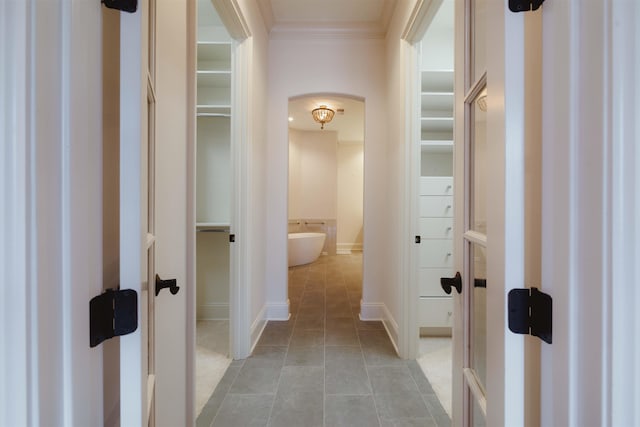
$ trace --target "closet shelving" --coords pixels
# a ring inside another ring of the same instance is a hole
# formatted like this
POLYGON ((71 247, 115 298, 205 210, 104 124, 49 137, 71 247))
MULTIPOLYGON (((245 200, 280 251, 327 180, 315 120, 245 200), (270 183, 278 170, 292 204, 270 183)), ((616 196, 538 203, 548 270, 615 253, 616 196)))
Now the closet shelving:
POLYGON ((453 70, 424 70, 421 74, 421 145, 422 151, 444 151, 451 150, 453 146, 453 106, 454 102, 453 83, 454 75, 453 70))
POLYGON ((230 129, 231 107, 231 41, 199 41, 197 45, 197 145, 197 196, 196 225, 197 231, 230 230, 230 129))
POLYGON ((231 113, 231 101, 230 97, 231 77, 231 42, 199 41, 197 47, 198 56, 197 71, 197 81, 198 85, 197 102, 197 109, 198 117, 218 116, 229 117, 231 113))
POLYGON ((454 112, 454 71, 449 69, 422 69, 421 74, 421 107, 420 112, 421 134, 420 138, 421 156, 421 170, 419 200, 419 227, 422 240, 420 251, 419 285, 420 289, 419 316, 420 327, 436 333, 444 333, 452 327, 452 299, 441 290, 439 277, 450 277, 452 269, 453 203, 453 186, 452 167, 454 112))

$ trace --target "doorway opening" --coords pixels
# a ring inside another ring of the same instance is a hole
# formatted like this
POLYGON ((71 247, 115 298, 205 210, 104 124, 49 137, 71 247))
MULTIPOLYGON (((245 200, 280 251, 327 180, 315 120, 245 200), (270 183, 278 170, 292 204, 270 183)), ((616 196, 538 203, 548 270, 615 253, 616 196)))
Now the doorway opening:
POLYGON ((359 312, 362 295, 362 264, 364 229, 363 215, 364 197, 364 114, 365 103, 361 98, 329 94, 316 94, 289 98, 289 109, 288 252, 290 313, 295 314, 303 294, 304 288, 294 286, 296 270, 312 262, 335 262, 340 257, 351 257, 351 264, 358 268, 349 274, 349 290, 352 309, 359 312), (316 122, 311 111, 324 105, 333 112, 331 120, 324 123, 316 122), (303 255, 312 239, 320 240, 317 250, 307 257, 303 255))
POLYGON ((418 148, 413 151, 419 155, 417 204, 417 217, 420 242, 416 266, 419 292, 417 316, 419 340, 417 360, 437 395, 443 407, 451 418, 452 412, 452 354, 453 300, 451 295, 446 294, 440 284, 440 278, 454 276, 453 241, 453 207, 454 83, 454 0, 442 1, 418 46, 419 87, 420 95, 418 148))
POLYGON ((198 416, 231 362, 230 353, 231 303, 230 305, 231 265, 230 233, 232 218, 232 192, 233 182, 231 151, 231 113, 232 39, 210 1, 198 0, 197 5, 197 95, 196 118, 196 192, 196 277, 196 337, 195 394, 196 417, 198 416))

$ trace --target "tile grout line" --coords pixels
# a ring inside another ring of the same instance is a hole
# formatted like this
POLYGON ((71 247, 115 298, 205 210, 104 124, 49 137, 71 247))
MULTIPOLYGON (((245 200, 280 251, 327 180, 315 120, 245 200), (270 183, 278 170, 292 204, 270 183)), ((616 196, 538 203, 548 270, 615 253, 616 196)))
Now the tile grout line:
MULTIPOLYGON (((273 414, 273 410, 275 406, 282 377, 283 370, 284 370, 292 339, 293 333, 295 329, 295 325, 298 320, 297 312, 296 314, 291 330, 288 340, 284 357, 278 378, 271 407, 269 412, 269 416, 267 420, 267 427, 271 426, 271 419, 273 414)), ((308 280, 308 269, 305 269, 306 272, 305 285, 303 292, 303 296, 306 291, 306 287, 308 280)), ((298 306, 297 310, 298 312, 301 307, 298 306)))

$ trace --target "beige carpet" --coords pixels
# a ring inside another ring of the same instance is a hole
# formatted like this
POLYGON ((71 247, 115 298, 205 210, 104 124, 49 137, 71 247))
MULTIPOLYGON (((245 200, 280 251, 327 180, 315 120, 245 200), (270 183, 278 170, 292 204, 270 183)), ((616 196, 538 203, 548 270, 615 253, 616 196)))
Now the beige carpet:
POLYGON ((228 357, 229 351, 229 322, 226 320, 198 320, 196 328, 196 414, 199 414, 223 376, 232 360, 228 357))

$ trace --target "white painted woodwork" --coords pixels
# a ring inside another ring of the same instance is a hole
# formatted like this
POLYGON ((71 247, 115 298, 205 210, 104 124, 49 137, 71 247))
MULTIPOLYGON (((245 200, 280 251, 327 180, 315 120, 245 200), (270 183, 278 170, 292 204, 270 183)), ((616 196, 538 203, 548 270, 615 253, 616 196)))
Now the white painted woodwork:
POLYGON ((507 311, 506 296, 511 288, 524 286, 524 150, 525 144, 524 129, 525 117, 524 24, 524 15, 510 12, 503 2, 485 2, 485 20, 480 23, 486 25, 486 58, 488 103, 487 122, 487 154, 487 214, 487 278, 486 306, 487 338, 486 342, 487 378, 486 390, 487 410, 487 425, 498 426, 519 426, 525 424, 524 400, 524 337, 508 331, 506 320, 507 311))
POLYGON ((101 112, 100 5, 92 3, 32 2, 4 2, 0 7, 0 51, 3 57, 0 87, 0 124, 2 144, 0 151, 2 207, 0 211, 0 278, 0 309, 2 320, 0 346, 0 425, 88 425, 102 423, 102 347, 89 349, 89 300, 102 292, 101 246, 101 112))
POLYGON ((138 297, 138 327, 136 331, 120 338, 120 426, 148 425, 148 397, 147 393, 148 369, 147 303, 149 286, 147 282, 147 206, 148 200, 147 177, 148 154, 146 150, 147 126, 147 47, 148 39, 146 2, 141 2, 139 12, 132 14, 121 14, 120 19, 120 176, 120 288, 136 290, 138 297))
POLYGON ((629 370, 640 358, 640 347, 637 338, 640 334, 640 316, 637 309, 640 304, 640 292, 637 288, 640 278, 640 228, 637 221, 640 216, 640 171, 637 166, 640 162, 640 151, 636 144, 640 137, 640 127, 637 119, 640 115, 640 86, 636 80, 640 70, 640 32, 637 27, 640 17, 640 8, 637 3, 610 2, 612 20, 617 24, 611 27, 612 33, 611 37, 612 45, 611 99, 616 101, 611 105, 613 121, 616 125, 612 127, 611 185, 612 207, 611 221, 612 239, 612 260, 610 285, 607 291, 610 296, 611 310, 611 348, 612 356, 609 360, 611 372, 610 389, 611 408, 609 422, 613 425, 640 425, 640 369, 629 370))
POLYGON ((185 337, 187 330, 187 235, 196 231, 187 222, 187 138, 192 116, 189 116, 187 85, 190 75, 185 51, 188 45, 187 28, 187 0, 182 0, 167 2, 159 0, 156 7, 156 85, 155 184, 155 270, 162 279, 176 279, 180 290, 175 296, 165 289, 155 297, 155 426, 167 426, 188 425, 193 415, 187 395, 190 380, 187 376, 187 341, 185 337))
POLYGON ((640 12, 636 2, 593 1, 588 9, 575 2, 562 2, 547 6, 543 9, 543 93, 542 276, 543 288, 553 296, 553 345, 542 345, 542 425, 637 425, 639 421, 638 352, 638 200, 637 144, 638 138, 638 104, 639 36, 636 26, 640 12))

